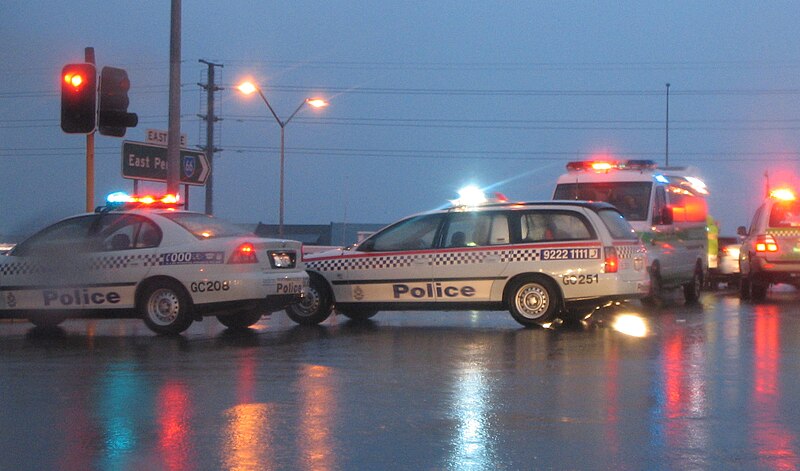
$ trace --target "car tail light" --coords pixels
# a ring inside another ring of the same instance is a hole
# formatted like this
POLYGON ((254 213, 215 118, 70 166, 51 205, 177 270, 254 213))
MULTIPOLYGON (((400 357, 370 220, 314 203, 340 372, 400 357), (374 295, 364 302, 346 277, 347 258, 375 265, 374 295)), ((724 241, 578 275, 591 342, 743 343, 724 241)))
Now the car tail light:
POLYGON ((259 263, 253 243, 247 242, 238 246, 234 251, 228 261, 229 264, 240 264, 259 263))
POLYGON ((778 246, 774 238, 770 235, 765 235, 763 236, 758 236, 755 243, 756 252, 778 252, 778 246))
POLYGON ((614 247, 605 247, 604 250, 605 254, 604 267, 604 273, 615 273, 618 272, 619 262, 616 250, 614 247))
POLYGON ((296 253, 293 251, 271 251, 268 253, 271 266, 278 269, 285 268, 294 268, 296 260, 296 253))

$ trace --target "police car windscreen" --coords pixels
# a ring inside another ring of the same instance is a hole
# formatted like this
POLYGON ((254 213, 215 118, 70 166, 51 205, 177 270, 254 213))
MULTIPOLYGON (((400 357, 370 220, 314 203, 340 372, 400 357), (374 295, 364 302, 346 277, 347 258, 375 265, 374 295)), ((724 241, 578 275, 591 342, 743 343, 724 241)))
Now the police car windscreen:
POLYGON ((555 200, 576 200, 599 201, 607 202, 614 205, 629 221, 643 221, 647 219, 652 184, 648 182, 584 182, 580 183, 563 183, 557 185, 554 195, 555 200))
POLYGON ((166 212, 160 214, 173 221, 191 233, 199 239, 205 239, 221 237, 242 236, 252 236, 253 232, 234 224, 218 218, 201 213, 175 212, 166 212))

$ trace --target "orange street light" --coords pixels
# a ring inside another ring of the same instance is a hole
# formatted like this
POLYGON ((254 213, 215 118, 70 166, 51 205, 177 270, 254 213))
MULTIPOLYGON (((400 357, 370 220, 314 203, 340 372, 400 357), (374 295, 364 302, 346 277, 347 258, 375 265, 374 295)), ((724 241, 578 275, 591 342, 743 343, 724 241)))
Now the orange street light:
POLYGON ((281 132, 280 137, 280 171, 279 218, 279 236, 284 236, 284 183, 285 149, 285 135, 284 130, 286 126, 302 108, 306 104, 314 108, 321 108, 330 105, 326 100, 317 97, 304 100, 286 120, 281 120, 270 104, 260 87, 256 84, 246 80, 236 87, 242 94, 249 95, 257 91, 280 127, 281 132))

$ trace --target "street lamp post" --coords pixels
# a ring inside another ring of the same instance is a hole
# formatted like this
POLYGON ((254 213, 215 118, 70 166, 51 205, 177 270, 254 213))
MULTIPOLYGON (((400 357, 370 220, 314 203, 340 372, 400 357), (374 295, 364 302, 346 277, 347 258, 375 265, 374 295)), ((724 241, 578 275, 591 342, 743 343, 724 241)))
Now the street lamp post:
POLYGON ((257 92, 266 105, 280 127, 280 140, 279 201, 279 236, 283 238, 284 232, 284 178, 285 156, 285 127, 306 104, 315 108, 321 108, 329 105, 326 100, 319 98, 308 98, 303 101, 286 120, 281 120, 267 99, 265 95, 259 86, 251 82, 245 82, 237 87, 243 94, 249 94, 257 92))

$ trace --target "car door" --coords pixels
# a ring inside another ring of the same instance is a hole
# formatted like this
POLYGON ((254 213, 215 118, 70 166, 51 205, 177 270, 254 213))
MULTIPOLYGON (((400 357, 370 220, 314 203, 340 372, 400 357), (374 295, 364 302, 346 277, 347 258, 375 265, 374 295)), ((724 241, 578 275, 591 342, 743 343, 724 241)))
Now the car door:
POLYGON ((135 290, 138 283, 145 278, 153 266, 158 264, 157 248, 161 241, 162 233, 156 224, 149 219, 140 215, 123 213, 102 214, 90 231, 88 238, 91 249, 86 254, 86 268, 82 278, 89 291, 101 293, 95 297, 98 307, 111 308, 129 308, 135 306, 135 290))
POLYGON ((3 307, 24 310, 60 310, 73 308, 77 305, 76 301, 81 299, 80 292, 85 276, 87 237, 92 226, 96 223, 100 215, 92 214, 65 219, 43 229, 18 245, 4 259, 0 271, 0 281, 2 281, 3 307), (77 288, 78 296, 74 295, 77 288))
POLYGON ((340 266, 331 282, 337 302, 346 303, 366 303, 370 302, 391 303, 422 303, 435 301, 432 280, 432 270, 435 244, 440 232, 444 214, 436 213, 411 217, 394 224, 369 238, 354 250, 343 254, 341 260, 336 263, 340 266))
POLYGON ((436 297, 437 302, 449 303, 490 301, 494 284, 504 279, 503 274, 508 263, 508 257, 501 257, 501 247, 508 248, 509 240, 508 216, 503 211, 465 211, 449 213, 440 238, 440 247, 433 259, 433 274, 434 282, 432 290, 436 297))

